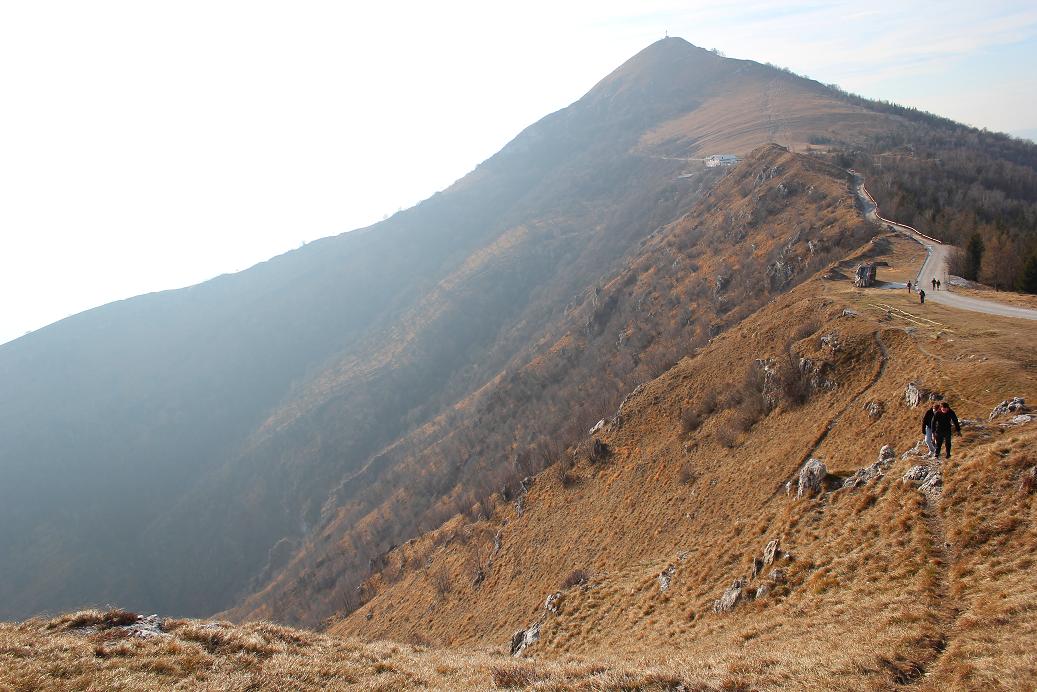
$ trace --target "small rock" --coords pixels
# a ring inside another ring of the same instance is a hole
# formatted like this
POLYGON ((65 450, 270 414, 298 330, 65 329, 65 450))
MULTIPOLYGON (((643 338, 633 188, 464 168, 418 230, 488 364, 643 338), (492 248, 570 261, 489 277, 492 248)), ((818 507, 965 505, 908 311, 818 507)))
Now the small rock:
POLYGON ((896 457, 895 451, 891 445, 887 444, 880 448, 879 456, 877 462, 878 464, 890 463, 894 461, 896 457))
POLYGON ((874 420, 880 419, 884 412, 884 404, 880 401, 873 401, 866 404, 864 408, 870 418, 874 420))
POLYGON ((942 490, 942 475, 939 470, 933 470, 919 486, 919 490, 927 494, 938 493, 942 490))
POLYGON ((763 553, 763 566, 765 567, 770 565, 781 557, 781 552, 778 539, 773 539, 766 544, 763 553))
POLYGON ((857 312, 846 307, 841 313, 843 317, 850 318, 855 318, 859 316, 857 312))
POLYGON ((1016 396, 1009 400, 1003 401, 994 408, 991 413, 988 420, 992 420, 996 417, 1010 413, 1019 413, 1026 410, 1025 401, 1023 397, 1016 396))
POLYGON ((784 583, 786 580, 786 574, 784 570, 779 568, 774 568, 768 575, 768 579, 772 582, 776 584, 784 583))
POLYGON ((749 579, 752 580, 756 578, 761 572, 764 566, 763 560, 758 557, 754 557, 752 567, 751 567, 749 579))
POLYGON ((563 593, 559 591, 549 595, 545 602, 544 609, 552 613, 558 613, 559 608, 562 598, 563 593))
POLYGON ((908 407, 913 408, 941 398, 937 393, 923 387, 915 382, 910 382, 905 389, 905 401, 908 407))
POLYGON ((534 644, 539 640, 540 628, 540 624, 536 623, 529 628, 516 632, 511 639, 511 655, 516 657, 521 656, 525 649, 534 644))
POLYGON ((659 588, 661 592, 665 592, 671 585, 673 576, 674 576, 676 569, 674 565, 669 565, 658 577, 659 588))
POLYGON ((903 477, 903 482, 920 482, 925 480, 929 475, 931 471, 929 466, 920 464, 913 466, 907 471, 903 477))
POLYGON ((827 469, 823 462, 815 458, 811 458, 804 464, 799 473, 796 498, 799 499, 821 492, 823 480, 827 475, 827 469))
POLYGON ((914 457, 921 457, 928 456, 930 453, 927 445, 926 445, 924 439, 916 442, 915 446, 901 454, 901 460, 905 460, 914 457))
POLYGON ((742 598, 744 590, 745 584, 742 579, 736 579, 728 589, 724 593, 721 598, 715 601, 713 608, 714 613, 731 612, 742 598))
POLYGON ((773 585, 768 582, 766 582, 756 588, 755 595, 755 599, 760 599, 765 597, 769 594, 773 587, 773 585))
POLYGON ((1033 420, 1033 416, 1026 414, 1021 414, 1015 416, 1007 422, 1008 425, 1019 425, 1031 422, 1033 420))
POLYGON ((606 425, 606 419, 602 419, 590 429, 588 434, 593 435, 604 429, 606 425))

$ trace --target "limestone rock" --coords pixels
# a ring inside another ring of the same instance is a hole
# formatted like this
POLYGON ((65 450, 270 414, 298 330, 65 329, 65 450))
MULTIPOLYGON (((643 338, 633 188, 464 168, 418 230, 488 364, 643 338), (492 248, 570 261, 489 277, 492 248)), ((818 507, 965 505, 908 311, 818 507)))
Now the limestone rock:
POLYGON ((672 580, 676 570, 675 565, 670 564, 658 577, 659 590, 662 592, 666 592, 672 583, 672 580))
POLYGON ((901 460, 905 460, 914 457, 924 457, 930 454, 928 447, 923 440, 919 440, 912 448, 904 452, 901 456, 901 460))
POLYGON ((766 544, 763 553, 763 566, 765 567, 772 564, 781 557, 781 552, 778 539, 773 539, 766 544))
POLYGON ((511 655, 516 657, 521 656, 525 649, 534 644, 539 640, 540 632, 540 624, 536 623, 529 628, 516 632, 511 639, 511 655))
POLYGON ((942 473, 937 469, 933 469, 917 488, 921 491, 928 494, 939 493, 942 489, 942 473))
POLYGON ((864 409, 868 415, 872 420, 878 420, 884 413, 885 405, 880 401, 870 401, 864 407, 864 409))
POLYGON ((992 420, 996 417, 1010 413, 1020 413, 1026 410, 1025 401, 1023 397, 1016 396, 1009 400, 1003 401, 994 408, 989 416, 988 420, 992 420))
POLYGON ((745 582, 741 579, 736 579, 728 589, 724 593, 721 598, 714 602, 713 609, 714 613, 730 612, 741 600, 743 596, 745 588, 745 582))
POLYGON ((552 613, 558 613, 563 594, 559 591, 549 595, 545 602, 544 609, 552 613))
POLYGON ((843 488, 857 488, 865 484, 874 479, 881 478, 896 459, 896 455, 892 446, 887 444, 880 449, 879 455, 877 461, 870 466, 860 469, 852 475, 845 479, 843 483, 843 488))
POLYGON ((602 431, 606 426, 606 419, 602 419, 592 427, 589 431, 588 435, 594 435, 600 431, 602 431))
POLYGON ((825 335, 821 337, 820 342, 821 347, 833 353, 839 351, 841 346, 837 334, 833 332, 825 335))
POLYGON ((1026 414, 1021 414, 1015 416, 1009 420, 1007 424, 1012 426, 1019 425, 1031 422, 1033 420, 1033 416, 1026 414))
POLYGON ((905 401, 908 407, 913 408, 937 400, 941 398, 939 394, 928 389, 915 382, 910 382, 905 389, 905 401))
POLYGON ((903 477, 903 482, 907 483, 912 482, 922 482, 926 480, 932 471, 929 466, 920 464, 911 467, 905 474, 903 477))
POLYGON ((842 311, 842 317, 851 318, 855 318, 859 316, 859 313, 851 309, 847 308, 842 311))
POLYGON ((810 458, 803 466, 799 473, 796 498, 800 499, 804 497, 820 493, 823 488, 823 481, 827 475, 827 469, 823 462, 814 458, 810 458))

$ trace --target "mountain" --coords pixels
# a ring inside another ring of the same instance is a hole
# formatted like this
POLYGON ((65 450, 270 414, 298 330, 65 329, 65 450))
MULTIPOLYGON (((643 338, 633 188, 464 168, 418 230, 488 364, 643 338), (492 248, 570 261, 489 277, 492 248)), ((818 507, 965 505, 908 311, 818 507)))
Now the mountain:
MULTIPOLYGON (((632 390, 792 287, 870 233, 853 213, 843 157, 859 157, 866 172, 880 150, 918 146, 935 132, 960 132, 940 121, 861 100, 769 66, 721 57, 678 39, 666 39, 645 48, 570 106, 537 122, 452 187, 377 225, 319 241, 247 270, 186 289, 144 296, 90 310, 0 347, 0 471, 0 617, 113 602, 138 610, 202 615, 225 609, 234 617, 264 617, 311 624, 360 604, 359 587, 389 548, 486 504, 493 493, 549 465, 632 390), (695 161, 713 153, 741 154, 758 181, 695 161), (660 245, 662 237, 687 246, 687 252, 660 245), (816 156, 793 156, 771 142, 816 156)), ((983 179, 1025 216, 1030 149, 1000 148, 996 156, 1015 161, 983 179)), ((992 150, 966 128, 968 151, 992 150)), ((876 196, 897 193, 891 181, 876 196)), ((971 204, 963 194, 946 206, 971 204)))

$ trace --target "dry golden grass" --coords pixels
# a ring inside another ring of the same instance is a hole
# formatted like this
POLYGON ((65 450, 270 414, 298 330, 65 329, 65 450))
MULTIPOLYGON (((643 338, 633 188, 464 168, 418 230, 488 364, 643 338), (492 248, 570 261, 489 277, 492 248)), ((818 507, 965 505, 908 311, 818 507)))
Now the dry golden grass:
POLYGON ((453 690, 516 689, 553 690, 671 690, 682 684, 687 691, 715 689, 686 679, 676 666, 609 662, 602 664, 571 657, 542 662, 518 661, 494 652, 473 650, 446 651, 389 642, 364 642, 264 623, 234 624, 168 619, 164 626, 170 636, 145 639, 130 637, 117 627, 94 633, 77 632, 75 628, 113 621, 112 612, 84 611, 47 621, 37 619, 18 624, 0 624, 0 690, 61 690, 375 690, 430 689, 453 690))
MULTIPOLYGON (((719 687, 763 689, 884 689, 913 683, 936 689, 1017 686, 1034 675, 1033 601, 1034 495, 1019 490, 1037 447, 1037 427, 969 429, 955 441, 955 458, 946 464, 946 499, 935 504, 899 479, 916 460, 898 456, 918 442, 921 409, 907 409, 903 397, 905 384, 917 380, 947 395, 960 417, 984 420, 995 403, 1014 394, 1036 399, 1037 379, 1030 324, 937 308, 923 313, 899 291, 853 288, 848 281, 815 279, 795 289, 646 386, 625 408, 622 425, 601 435, 614 452, 606 464, 579 463, 569 471, 579 482, 565 485, 538 477, 519 516, 511 505, 500 505, 492 518, 469 525, 459 519, 443 527, 436 541, 423 538, 390 554, 390 562, 434 565, 457 574, 457 590, 440 600, 420 576, 403 568, 391 583, 374 578, 372 600, 331 630, 377 638, 404 638, 416 630, 443 646, 506 646, 512 633, 542 619, 539 642, 526 652, 539 662, 572 655, 671 665, 687 679, 719 687), (814 392, 803 406, 781 405, 723 445, 717 439, 738 411, 716 410, 692 427, 682 422, 682 413, 710 396, 737 388, 753 358, 778 358, 791 338, 797 356, 825 363, 835 388, 814 392), (881 445, 890 443, 898 457, 884 478, 862 487, 797 501, 782 488, 808 453, 823 460, 836 480, 874 462, 881 445), (734 578, 749 576, 752 561, 774 537, 790 555, 779 562, 787 578, 763 598, 741 604, 730 614, 713 614, 712 605, 734 578), (487 557, 498 530, 503 542, 478 586, 459 577, 474 550, 487 557), (544 600, 572 570, 587 570, 589 580, 563 588, 555 614, 544 611, 544 600), (863 408, 869 400, 884 403, 883 417, 873 421, 863 408), (672 585, 662 592, 657 577, 672 567, 672 585), (1003 446, 1009 463, 995 464, 989 455, 1003 446), (838 336, 834 353, 819 341, 828 333, 838 336), (842 316, 845 306, 858 312, 856 319, 842 316)), ((864 247, 846 266, 866 257, 900 266, 913 251, 894 239, 864 247)))

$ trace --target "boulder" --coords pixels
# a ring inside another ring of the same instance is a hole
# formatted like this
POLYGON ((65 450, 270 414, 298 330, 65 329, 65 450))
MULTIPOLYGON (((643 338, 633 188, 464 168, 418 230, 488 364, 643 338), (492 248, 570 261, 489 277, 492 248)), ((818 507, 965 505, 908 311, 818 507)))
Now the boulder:
POLYGON ((658 576, 659 591, 666 592, 672 583, 672 580, 676 570, 675 566, 671 564, 658 576))
POLYGON ((772 564, 781 557, 781 552, 778 539, 773 539, 766 544, 763 553, 763 566, 765 567, 772 564))
POLYGON ((606 426, 606 419, 602 419, 592 427, 589 431, 588 435, 594 435, 600 431, 602 431, 606 426))
POLYGON ((719 613, 730 612, 741 600, 744 594, 745 584, 744 580, 740 579, 736 579, 728 589, 724 593, 721 598, 715 601, 713 607, 714 613, 719 613))
POLYGON ((903 477, 903 482, 908 483, 913 482, 918 483, 923 482, 927 479, 931 472, 931 468, 926 465, 919 464, 911 467, 905 474, 903 477))
POLYGON ((540 624, 536 623, 529 628, 516 632, 511 639, 511 656, 521 656, 525 649, 534 644, 539 640, 540 630, 540 624))
POLYGON ((837 334, 833 332, 825 335, 820 338, 820 344, 823 349, 827 349, 828 351, 834 353, 841 349, 837 334))
POLYGON ((920 491, 929 494, 942 492, 942 474, 938 469, 934 469, 920 484, 918 488, 920 491))
POLYGON ((811 457, 803 466, 800 470, 798 478, 797 492, 796 497, 798 499, 820 493, 823 489, 823 482, 827 474, 827 469, 824 463, 819 460, 811 457))
POLYGON ((868 403, 864 407, 864 409, 868 415, 872 420, 878 420, 884 414, 884 404, 880 401, 873 401, 868 403))
POLYGON ((992 420, 999 416, 1011 413, 1020 413, 1026 410, 1025 401, 1023 397, 1016 396, 1009 400, 1003 401, 994 408, 991 413, 988 420, 992 420))
POLYGON ((905 401, 908 407, 913 408, 923 404, 927 404, 932 401, 942 398, 939 394, 928 389, 915 382, 910 382, 905 389, 905 401))

